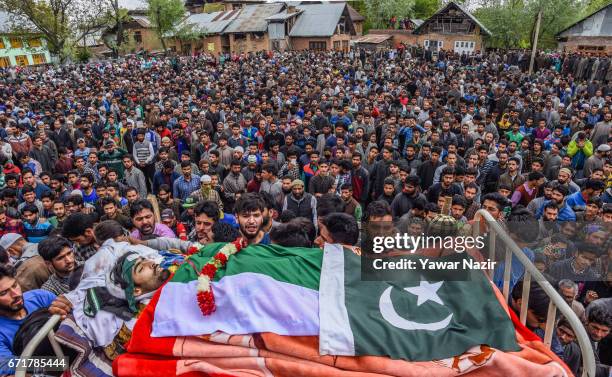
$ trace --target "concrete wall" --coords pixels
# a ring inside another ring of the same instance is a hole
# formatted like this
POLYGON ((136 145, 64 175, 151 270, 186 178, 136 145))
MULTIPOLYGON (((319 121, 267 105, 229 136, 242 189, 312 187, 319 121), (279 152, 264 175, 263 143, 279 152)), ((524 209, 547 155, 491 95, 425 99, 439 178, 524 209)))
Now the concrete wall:
POLYGON ((582 36, 578 37, 568 37, 567 41, 559 42, 558 49, 562 51, 572 52, 576 51, 579 52, 583 52, 608 54, 608 55, 612 54, 612 38, 604 37, 587 37, 582 36), (597 49, 597 47, 603 47, 603 49, 597 49), (579 48, 584 46, 588 48, 579 48))
POLYGON ((6 34, 0 36, 4 48, 0 48, 0 67, 3 67, 7 61, 9 66, 24 65, 27 58, 27 65, 34 65, 43 63, 35 61, 34 55, 40 55, 44 56, 44 63, 52 63, 51 62, 51 57, 47 46, 47 42, 44 38, 35 36, 21 36, 6 34), (11 47, 10 38, 16 38, 21 39, 22 47, 18 48, 11 47), (41 45, 40 47, 33 47, 28 44, 28 41, 32 38, 39 38, 41 45), (19 60, 24 63, 19 64, 17 60, 19 60))

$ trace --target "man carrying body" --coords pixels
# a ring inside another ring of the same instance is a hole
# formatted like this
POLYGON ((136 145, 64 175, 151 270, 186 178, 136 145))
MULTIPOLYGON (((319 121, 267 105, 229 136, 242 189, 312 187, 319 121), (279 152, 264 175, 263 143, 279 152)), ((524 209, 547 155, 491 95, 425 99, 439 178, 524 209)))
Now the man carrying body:
POLYGON ((47 266, 53 273, 45 283, 40 288, 58 295, 64 294, 70 291, 69 282, 72 273, 74 272, 78 265, 76 262, 73 247, 69 240, 59 236, 53 236, 42 241, 38 246, 40 256, 44 259, 47 266))
POLYGON ((0 265, 0 360, 0 374, 4 375, 13 373, 6 363, 8 362, 7 358, 15 357, 13 350, 13 340, 21 325, 31 313, 41 308, 45 308, 50 306, 55 297, 54 293, 39 289, 23 292, 19 283, 15 277, 15 273, 12 267, 0 265))

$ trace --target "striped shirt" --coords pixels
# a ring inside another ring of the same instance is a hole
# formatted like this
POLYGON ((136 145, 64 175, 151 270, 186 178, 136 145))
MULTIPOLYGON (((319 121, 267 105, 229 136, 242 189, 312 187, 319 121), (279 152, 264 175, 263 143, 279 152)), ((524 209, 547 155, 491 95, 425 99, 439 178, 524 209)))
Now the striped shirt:
POLYGON ((53 225, 51 225, 48 221, 42 222, 39 219, 35 224, 31 224, 27 222, 23 222, 24 230, 27 240, 31 243, 38 243, 47 238, 54 229, 53 225))
POLYGON ((148 164, 153 161, 155 154, 153 146, 147 139, 142 142, 136 141, 133 146, 133 156, 137 163, 143 163, 148 164))

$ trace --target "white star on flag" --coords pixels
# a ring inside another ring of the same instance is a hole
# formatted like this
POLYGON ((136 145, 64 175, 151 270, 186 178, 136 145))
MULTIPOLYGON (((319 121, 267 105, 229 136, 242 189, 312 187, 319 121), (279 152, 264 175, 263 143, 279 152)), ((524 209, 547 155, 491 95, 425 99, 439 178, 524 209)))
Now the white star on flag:
POLYGON ((419 286, 404 288, 404 290, 417 296, 418 298, 417 303, 417 307, 428 301, 433 301, 441 305, 445 305, 444 304, 438 295, 437 292, 443 283, 443 281, 438 282, 432 284, 422 279, 419 286))

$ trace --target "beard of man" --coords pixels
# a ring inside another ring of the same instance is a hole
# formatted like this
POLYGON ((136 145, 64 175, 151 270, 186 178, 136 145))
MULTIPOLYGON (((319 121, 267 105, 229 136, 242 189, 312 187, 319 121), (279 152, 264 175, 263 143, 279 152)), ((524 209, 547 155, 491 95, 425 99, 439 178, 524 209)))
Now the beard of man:
POLYGON ((23 296, 17 296, 10 305, 0 305, 0 311, 14 313, 18 312, 24 308, 23 296), (21 302, 21 305, 16 303, 21 302))
POLYGON ((263 227, 264 220, 257 228, 254 232, 251 228, 250 232, 247 228, 247 224, 240 224, 240 231, 247 239, 251 240, 257 237, 257 236, 262 229, 263 227))

